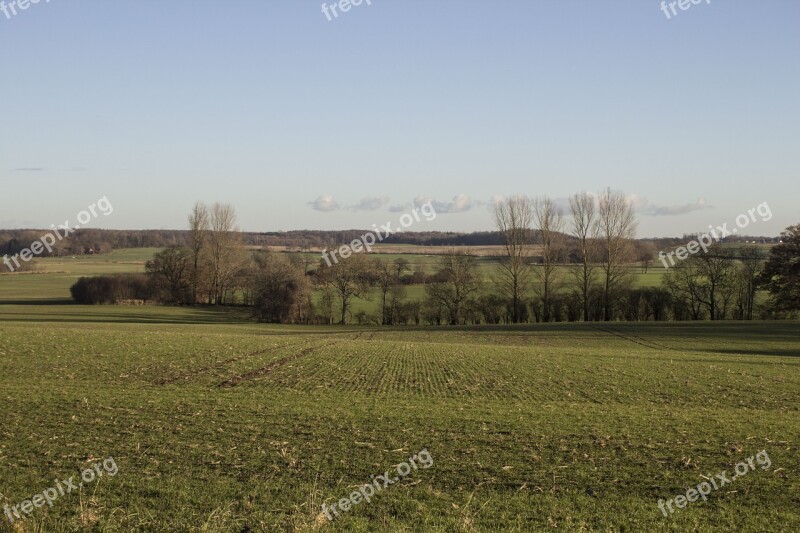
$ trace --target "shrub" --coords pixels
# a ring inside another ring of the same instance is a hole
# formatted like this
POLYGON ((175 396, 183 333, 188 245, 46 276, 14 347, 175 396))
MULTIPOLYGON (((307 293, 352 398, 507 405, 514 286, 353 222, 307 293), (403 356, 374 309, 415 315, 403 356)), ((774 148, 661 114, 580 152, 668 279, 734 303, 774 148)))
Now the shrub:
POLYGON ((85 305, 114 304, 124 300, 141 300, 146 301, 151 299, 151 287, 147 276, 139 274, 127 274, 123 275, 88 277, 81 277, 70 289, 71 294, 76 303, 85 305))

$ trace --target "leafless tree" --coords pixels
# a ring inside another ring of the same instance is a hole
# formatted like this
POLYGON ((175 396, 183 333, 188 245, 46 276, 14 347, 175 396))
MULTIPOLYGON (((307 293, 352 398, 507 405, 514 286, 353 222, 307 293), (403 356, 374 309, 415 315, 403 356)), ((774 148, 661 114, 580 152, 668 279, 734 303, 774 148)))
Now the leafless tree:
POLYGON ((636 260, 642 265, 643 273, 647 274, 650 267, 652 265, 658 251, 656 245, 649 241, 636 240, 638 241, 634 241, 634 251, 636 260))
POLYGON ((689 316, 692 320, 700 320, 703 316, 703 305, 699 298, 704 291, 704 283, 702 274, 697 266, 691 263, 687 263, 670 269, 665 273, 662 279, 662 284, 676 302, 681 302, 688 312, 689 316))
POLYGON ((550 198, 540 197, 533 200, 534 224, 538 232, 542 247, 542 262, 534 270, 534 275, 538 280, 535 290, 539 296, 542 304, 542 312, 541 317, 544 322, 549 322, 551 318, 552 300, 558 289, 558 265, 562 258, 563 252, 563 212, 550 198))
POLYGON ((627 267, 632 255, 632 245, 637 226, 633 205, 621 192, 613 191, 609 188, 599 194, 598 201, 598 216, 597 227, 602 246, 601 252, 603 285, 603 304, 604 320, 611 321, 617 292, 631 282, 631 273, 627 267))
POLYGON ((578 290, 583 310, 583 321, 589 321, 590 315, 590 304, 591 292, 596 280, 596 270, 594 264, 597 258, 597 241, 596 202, 594 196, 586 192, 574 194, 569 200, 572 219, 571 224, 571 234, 576 238, 580 264, 578 270, 573 270, 576 274, 578 290))
POLYGON ((198 295, 198 288, 201 276, 202 254, 207 242, 209 226, 208 206, 198 201, 194 206, 192 211, 188 217, 190 230, 189 247, 192 268, 190 273, 192 292, 192 303, 196 303, 198 295))
POLYGON ((696 264, 704 282, 701 286, 701 290, 697 299, 707 307, 711 320, 726 319, 728 307, 734 295, 737 270, 735 257, 731 250, 715 244, 705 253, 699 253, 684 261, 696 264))
POLYGON ((320 300, 320 304, 323 314, 321 318, 323 318, 327 324, 333 324, 334 320, 333 316, 334 310, 334 305, 336 297, 336 292, 334 287, 327 276, 323 274, 317 275, 318 287, 321 294, 320 300))
POLYGON ((234 275, 241 266, 246 257, 242 243, 241 235, 236 228, 236 215, 233 206, 226 204, 215 203, 212 207, 209 214, 210 228, 208 236, 209 279, 210 283, 209 303, 222 304, 224 303, 234 275))
POLYGON ((159 297, 163 301, 174 304, 182 304, 186 303, 191 285, 191 277, 190 250, 173 246, 159 252, 150 260, 145 263, 145 270, 154 282, 153 286, 161 293, 159 297))
POLYGON ((766 255, 762 249, 756 246, 746 246, 738 249, 738 257, 740 262, 739 269, 739 298, 740 318, 747 320, 753 320, 754 314, 756 294, 759 282, 759 277, 763 270, 766 259, 766 255))
POLYGON ((347 324, 350 307, 353 298, 367 299, 373 283, 373 265, 364 253, 356 253, 346 258, 343 258, 329 266, 321 259, 318 271, 318 279, 325 285, 333 289, 333 293, 337 295, 341 303, 341 313, 340 324, 347 324))
POLYGON ((426 286, 429 308, 445 308, 449 317, 449 324, 454 325, 460 324, 464 317, 464 311, 469 297, 479 289, 480 281, 476 258, 461 250, 451 250, 439 260, 439 271, 437 275, 438 280, 426 286))
POLYGON ((310 288, 308 280, 302 269, 283 254, 275 253, 267 253, 256 257, 255 264, 255 272, 251 282, 251 289, 254 294, 254 315, 259 321, 278 323, 295 323, 304 322, 307 316, 310 288))
POLYGON ((664 285, 676 298, 681 300, 689 307, 694 319, 700 319, 699 309, 705 308, 711 320, 719 320, 727 317, 729 307, 737 290, 737 261, 733 253, 716 243, 705 252, 692 255, 668 271, 663 278, 664 285))
POLYGON ((530 272, 528 264, 532 242, 531 225, 533 216, 530 198, 518 195, 496 203, 494 207, 494 213, 495 225, 501 235, 504 248, 503 254, 500 259, 500 274, 499 285, 502 291, 511 302, 511 318, 514 323, 520 322, 521 315, 520 310, 528 286, 530 272))
POLYGON ((400 258, 392 262, 385 261, 378 258, 373 261, 376 278, 377 286, 381 294, 381 324, 385 325, 393 323, 393 311, 395 311, 400 300, 404 294, 404 289, 400 284, 400 278, 408 267, 408 261, 402 258, 400 258))

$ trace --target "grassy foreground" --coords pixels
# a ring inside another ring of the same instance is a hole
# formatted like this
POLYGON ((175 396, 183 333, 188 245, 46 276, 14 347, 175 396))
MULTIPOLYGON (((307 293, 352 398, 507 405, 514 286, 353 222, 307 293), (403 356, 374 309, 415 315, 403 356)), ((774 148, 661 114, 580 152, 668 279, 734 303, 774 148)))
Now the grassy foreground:
POLYGON ((520 328, 404 329, 267 327, 231 323, 235 317, 188 309, 86 308, 66 305, 0 305, 0 505, 15 505, 111 455, 120 470, 33 512, 30 518, 12 525, 0 514, 0 530, 33 531, 381 531, 593 530, 598 531, 692 530, 793 531, 800 529, 800 323, 565 324, 520 328), (333 504, 424 448, 430 452, 434 466, 417 470, 329 523, 321 504, 333 504), (759 468, 666 518, 656 503, 680 494, 765 449, 772 462, 770 469, 759 468))

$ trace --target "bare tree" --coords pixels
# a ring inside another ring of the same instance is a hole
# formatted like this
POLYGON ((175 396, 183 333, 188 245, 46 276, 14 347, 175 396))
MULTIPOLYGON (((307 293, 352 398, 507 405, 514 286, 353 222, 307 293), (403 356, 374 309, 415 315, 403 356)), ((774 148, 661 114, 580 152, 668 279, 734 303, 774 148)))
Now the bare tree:
POLYGON ((320 262, 320 266, 317 272, 320 280, 323 284, 333 289, 333 293, 337 295, 341 303, 341 313, 340 324, 347 324, 351 302, 353 298, 367 299, 369 291, 372 287, 373 277, 372 264, 364 253, 356 253, 347 258, 343 258, 329 267, 322 259, 320 262))
POLYGON ((705 253, 698 253, 686 259, 679 265, 669 269, 663 279, 663 283, 676 299, 682 300, 689 309, 694 319, 700 319, 700 309, 705 308, 711 320, 726 319, 728 308, 737 288, 737 261, 731 251, 715 244, 705 253))
POLYGON ((407 316, 410 311, 414 311, 404 301, 407 293, 405 285, 398 283, 391 287, 389 294, 387 321, 390 324, 408 323, 407 316))
POLYGON ((398 278, 402 277, 404 273, 411 270, 411 263, 406 259, 401 257, 393 261, 396 273, 398 278))
POLYGON ((719 243, 710 247, 708 253, 698 253, 685 261, 697 264, 698 269, 704 281, 697 299, 707 307, 711 320, 724 320, 727 316, 728 306, 734 294, 737 269, 736 259, 730 249, 723 248, 719 243))
POLYGON ((192 303, 197 303, 198 290, 201 274, 202 254, 207 242, 209 223, 208 209, 206 205, 198 201, 194 206, 192 211, 188 217, 190 230, 190 241, 189 246, 192 269, 190 274, 192 291, 192 303))
POLYGON ((439 271, 436 277, 440 280, 426 286, 426 291, 428 295, 428 302, 427 307, 447 310, 450 325, 460 324, 464 316, 464 311, 469 297, 479 289, 480 281, 476 258, 462 251, 456 250, 451 250, 439 260, 439 271))
POLYGON ((308 268, 315 264, 314 255, 310 253, 305 253, 302 255, 301 262, 304 270, 304 274, 308 274, 308 268))
POLYGON ((408 261, 402 258, 390 262, 375 258, 373 263, 376 276, 376 282, 381 294, 381 324, 386 325, 394 323, 394 315, 400 300, 404 296, 404 291, 400 283, 400 278, 408 267, 408 261))
POLYGON ((223 204, 215 203, 210 210, 210 229, 208 233, 208 251, 210 275, 209 276, 210 282, 209 303, 224 304, 233 277, 244 261, 245 257, 241 236, 236 227, 236 216, 234 208, 229 204, 223 204))
POLYGON ((310 292, 309 282, 303 271, 283 254, 275 253, 269 253, 257 256, 255 263, 255 274, 250 281, 251 287, 254 294, 254 315, 259 321, 278 323, 295 323, 302 322, 307 315, 308 299, 310 292))
POLYGON ((538 197, 533 202, 534 224, 538 231, 542 246, 542 263, 534 269, 534 274, 539 283, 535 286, 535 290, 539 296, 542 304, 542 318, 543 322, 549 322, 551 318, 552 300, 558 289, 558 265, 563 253, 563 212, 549 197, 538 197))
POLYGON ((616 296, 621 288, 630 282, 631 274, 625 264, 631 260, 632 250, 632 245, 637 225, 633 205, 621 192, 613 191, 609 188, 599 194, 598 201, 598 232, 602 245, 603 303, 604 320, 609 321, 612 317, 616 296))
POLYGON ((739 270, 739 298, 740 318, 747 320, 753 320, 755 305, 756 294, 759 282, 759 277, 763 269, 766 259, 766 254, 758 246, 745 246, 738 250, 739 259, 741 262, 739 270))
POLYGON ((320 293, 321 291, 320 305, 324 314, 325 323, 330 324, 334 324, 333 313, 334 305, 336 296, 336 292, 328 277, 323 274, 317 277, 320 293))
POLYGON ((520 322, 521 316, 520 310, 529 281, 529 269, 528 260, 532 243, 531 226, 533 216, 531 202, 529 198, 519 195, 495 204, 494 209, 495 224, 502 237, 504 252, 500 262, 500 287, 505 295, 511 302, 511 319, 514 324, 520 322))
POLYGON ((672 296, 675 301, 683 305, 692 320, 700 320, 703 316, 703 304, 699 299, 704 291, 704 283, 702 274, 696 264, 686 263, 670 269, 663 275, 662 282, 664 287, 672 296))
POLYGON ((634 242, 635 256, 637 261, 641 263, 643 269, 643 273, 647 274, 650 267, 653 263, 657 252, 657 247, 652 242, 638 240, 634 242))
POLYGON ((155 254, 153 258, 145 263, 145 270, 154 281, 154 286, 158 289, 160 300, 174 304, 184 304, 187 300, 189 291, 191 287, 190 278, 191 271, 190 258, 190 251, 184 248, 172 246, 155 254))
POLYGON ((576 194, 569 199, 572 218, 571 232, 577 241, 580 265, 577 271, 577 284, 579 288, 579 294, 583 310, 583 321, 589 321, 590 315, 590 305, 591 291, 596 279, 596 273, 594 265, 597 255, 597 242, 596 205, 595 198, 586 192, 576 194))

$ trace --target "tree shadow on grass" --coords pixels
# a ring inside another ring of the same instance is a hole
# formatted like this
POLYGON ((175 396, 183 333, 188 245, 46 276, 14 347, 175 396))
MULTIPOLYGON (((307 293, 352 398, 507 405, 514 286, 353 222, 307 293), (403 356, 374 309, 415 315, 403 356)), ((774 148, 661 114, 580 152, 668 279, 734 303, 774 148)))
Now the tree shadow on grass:
POLYGON ((75 302, 70 299, 22 299, 18 300, 8 299, 0 299, 0 306, 7 305, 39 306, 62 305, 64 306, 71 305, 75 302))
POLYGON ((700 350, 694 349, 693 352, 702 351, 708 353, 727 355, 758 356, 768 356, 791 357, 800 357, 800 346, 797 348, 784 348, 756 349, 724 349, 700 350))
POLYGON ((0 322, 20 322, 99 323, 184 324, 241 324, 254 323, 245 309, 237 308, 187 307, 146 306, 142 307, 124 306, 85 306, 73 304, 69 301, 54 300, 50 301, 39 301, 29 300, 12 302, 7 300, 0 302, 0 322))

